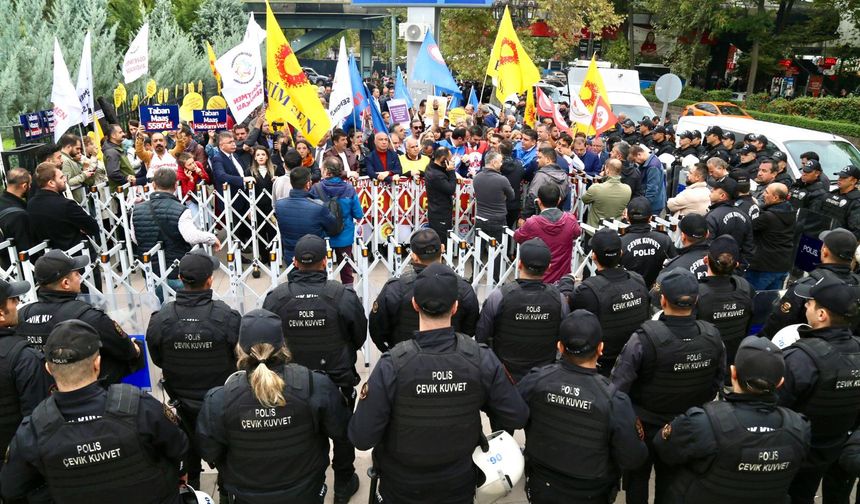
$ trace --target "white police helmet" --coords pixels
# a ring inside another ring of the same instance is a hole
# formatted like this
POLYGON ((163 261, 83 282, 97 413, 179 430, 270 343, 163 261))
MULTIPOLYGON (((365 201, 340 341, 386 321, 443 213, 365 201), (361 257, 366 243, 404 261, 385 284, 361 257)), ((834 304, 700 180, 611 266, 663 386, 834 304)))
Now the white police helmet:
POLYGON ((183 504, 215 504, 215 501, 209 495, 204 492, 196 490, 189 486, 187 486, 180 492, 183 500, 183 504))
POLYGON ((504 431, 496 431, 486 438, 487 443, 477 447, 472 456, 473 461, 480 471, 478 485, 475 497, 474 504, 490 504, 509 494, 523 476, 524 470, 524 459, 520 447, 510 434, 504 431))
POLYGON ((799 330, 801 328, 808 328, 808 324, 793 324, 784 327, 777 332, 772 339, 773 343, 777 345, 779 348, 784 349, 800 339, 799 330))

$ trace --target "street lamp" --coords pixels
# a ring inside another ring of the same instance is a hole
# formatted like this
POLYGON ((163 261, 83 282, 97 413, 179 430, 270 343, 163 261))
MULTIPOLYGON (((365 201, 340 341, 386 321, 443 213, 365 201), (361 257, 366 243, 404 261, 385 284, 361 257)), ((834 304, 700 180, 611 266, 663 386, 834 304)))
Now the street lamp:
POLYGON ((497 21, 502 19, 506 7, 509 9, 513 23, 516 28, 523 28, 531 25, 533 19, 537 8, 537 4, 536 0, 495 0, 492 7, 494 17, 497 21))

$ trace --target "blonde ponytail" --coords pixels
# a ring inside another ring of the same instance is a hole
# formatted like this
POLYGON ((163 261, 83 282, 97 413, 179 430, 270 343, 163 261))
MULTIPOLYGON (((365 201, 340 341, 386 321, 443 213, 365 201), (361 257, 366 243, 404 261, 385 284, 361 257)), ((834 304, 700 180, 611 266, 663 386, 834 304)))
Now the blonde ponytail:
POLYGON ((267 343, 260 343, 252 346, 250 354, 246 354, 242 349, 238 348, 239 357, 237 367, 246 371, 251 389, 254 396, 262 405, 269 407, 284 406, 286 402, 283 392, 285 384, 282 375, 272 370, 269 366, 279 366, 291 361, 291 356, 286 347, 277 348, 267 343))

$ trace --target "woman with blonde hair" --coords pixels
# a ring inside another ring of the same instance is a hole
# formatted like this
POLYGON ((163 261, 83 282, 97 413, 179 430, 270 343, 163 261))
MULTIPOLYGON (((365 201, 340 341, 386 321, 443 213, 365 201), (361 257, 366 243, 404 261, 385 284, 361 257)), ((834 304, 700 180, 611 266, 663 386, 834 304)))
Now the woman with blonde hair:
POLYGON ((224 490, 232 496, 234 504, 267 504, 277 502, 300 504, 321 504, 326 493, 325 472, 329 464, 329 438, 344 439, 349 416, 340 393, 328 377, 293 363, 283 337, 281 318, 266 310, 257 309, 246 314, 242 319, 239 334, 237 372, 230 376, 223 387, 216 387, 207 393, 198 421, 197 433, 203 458, 216 467, 223 480, 224 490))

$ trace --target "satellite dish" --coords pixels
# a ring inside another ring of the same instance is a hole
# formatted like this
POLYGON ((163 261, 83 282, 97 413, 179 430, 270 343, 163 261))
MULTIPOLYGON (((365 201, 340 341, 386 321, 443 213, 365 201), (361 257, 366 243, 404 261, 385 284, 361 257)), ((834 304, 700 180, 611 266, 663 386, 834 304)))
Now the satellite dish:
POLYGON ((679 98, 684 85, 681 80, 677 75, 670 73, 661 76, 657 81, 655 85, 655 94, 660 101, 665 103, 669 103, 673 102, 679 98))

